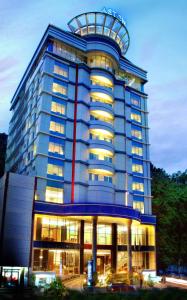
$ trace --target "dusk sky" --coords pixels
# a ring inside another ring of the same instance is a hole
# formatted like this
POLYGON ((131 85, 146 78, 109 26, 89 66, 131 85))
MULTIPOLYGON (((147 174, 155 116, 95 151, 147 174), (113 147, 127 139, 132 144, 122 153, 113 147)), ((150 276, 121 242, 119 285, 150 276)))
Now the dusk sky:
POLYGON ((67 31, 67 22, 74 16, 87 11, 100 11, 104 6, 113 8, 122 15, 127 22, 127 26, 130 36, 130 47, 126 55, 129 60, 148 71, 149 84, 146 84, 145 91, 149 94, 148 107, 150 112, 149 117, 151 152, 151 161, 158 167, 164 168, 169 173, 187 169, 187 47, 187 0, 170 1, 166 0, 97 0, 93 1, 89 0, 85 1, 71 0, 33 0, 29 1, 23 0, 0 0, 0 54, 0 132, 8 132, 8 125, 11 115, 9 111, 10 101, 21 78, 49 22, 67 31))

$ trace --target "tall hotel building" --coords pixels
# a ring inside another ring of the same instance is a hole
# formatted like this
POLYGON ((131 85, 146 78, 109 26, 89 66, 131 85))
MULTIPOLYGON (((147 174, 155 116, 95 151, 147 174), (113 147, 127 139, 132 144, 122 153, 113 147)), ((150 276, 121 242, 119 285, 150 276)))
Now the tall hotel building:
POLYGON ((113 15, 110 10, 103 12, 90 12, 75 17, 68 24, 70 31, 65 31, 52 25, 48 26, 27 68, 11 102, 12 119, 10 123, 6 164, 6 173, 1 180, 1 200, 0 204, 1 228, 1 265, 11 267, 29 267, 32 272, 39 271, 43 272, 52 271, 63 276, 85 273, 88 260, 93 259, 93 269, 100 274, 111 268, 118 273, 136 270, 144 270, 155 271, 155 218, 152 214, 148 128, 147 95, 144 91, 144 85, 147 81, 147 72, 135 65, 125 57, 129 44, 129 33, 120 15, 113 15))

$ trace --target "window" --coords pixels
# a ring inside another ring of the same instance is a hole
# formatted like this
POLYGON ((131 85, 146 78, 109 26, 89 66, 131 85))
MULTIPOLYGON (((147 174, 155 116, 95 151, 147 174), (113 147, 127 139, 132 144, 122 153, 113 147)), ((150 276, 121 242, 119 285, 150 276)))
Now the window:
POLYGON ((63 145, 62 144, 58 144, 53 142, 49 142, 49 149, 48 147, 49 152, 56 153, 60 154, 61 155, 65 154, 64 153, 63 145))
POLYGON ((132 154, 139 155, 137 156, 142 156, 143 154, 143 149, 140 147, 133 146, 132 149, 132 154))
POLYGON ((47 169, 47 174, 52 175, 63 177, 63 167, 58 165, 50 164, 48 164, 47 169))
POLYGON ((65 77, 68 77, 68 73, 66 69, 57 65, 54 65, 54 71, 53 72, 58 75, 65 77))
POLYGON ((46 189, 46 201, 48 202, 59 203, 63 203, 63 189, 59 188, 58 188, 47 186, 46 189))
POLYGON ((59 114, 64 115, 65 113, 65 106, 61 104, 54 101, 52 101, 51 104, 51 111, 59 114))
POLYGON ((132 129, 131 131, 131 135, 136 138, 138 139, 142 139, 142 132, 140 130, 132 129))
POLYGON ((132 190, 135 191, 144 192, 144 187, 143 183, 135 182, 133 182, 132 185, 132 190))
POLYGON ((143 166, 139 164, 132 164, 132 171, 135 172, 139 173, 143 173, 143 166))
POLYGON ((131 120, 141 123, 141 115, 133 113, 131 113, 131 120))
POLYGON ((133 209, 140 211, 142 213, 144 213, 144 202, 137 201, 133 201, 133 209))
POLYGON ((89 67, 97 67, 106 69, 112 72, 113 72, 113 64, 112 60, 108 57, 99 55, 93 55, 88 58, 88 63, 89 67))
POLYGON ((90 116, 90 120, 97 120, 101 121, 106 122, 113 125, 113 116, 110 114, 104 111, 99 111, 100 110, 96 111, 91 111, 90 116))
POLYGON ((104 245, 111 245, 112 241, 112 230, 111 225, 102 224, 98 224, 97 227, 97 244, 104 245))
POLYGON ((64 134, 64 124, 57 123, 53 121, 50 121, 50 130, 56 132, 63 134, 64 134))
POLYGON ((118 245, 126 245, 127 243, 127 238, 128 230, 127 226, 123 225, 117 225, 117 229, 118 241, 118 245))
POLYGON ((35 227, 34 238, 36 240, 42 240, 49 241, 78 243, 79 241, 79 222, 77 221, 69 220, 65 218, 53 216, 46 215, 40 216, 42 215, 37 215, 35 218, 35 224, 34 229, 35 227))
POLYGON ((113 85, 112 81, 107 78, 103 76, 91 76, 91 84, 94 85, 98 85, 104 87, 111 88, 109 89, 113 90, 113 85))
POLYGON ((52 87, 52 91, 55 93, 65 95, 67 95, 67 88, 64 86, 57 83, 53 83, 52 87))
POLYGON ((112 176, 105 175, 101 174, 89 173, 89 180, 92 181, 102 181, 112 183, 112 176))
POLYGON ((108 95, 103 93, 97 92, 93 92, 95 93, 91 93, 91 102, 99 102, 104 103, 109 106, 112 107, 113 105, 113 99, 108 95))
POLYGON ((113 143, 113 135, 108 131, 100 129, 94 129, 90 130, 90 139, 95 140, 101 140, 111 143, 113 143))
POLYGON ((140 99, 132 98, 131 99, 131 104, 135 106, 140 107, 140 99))

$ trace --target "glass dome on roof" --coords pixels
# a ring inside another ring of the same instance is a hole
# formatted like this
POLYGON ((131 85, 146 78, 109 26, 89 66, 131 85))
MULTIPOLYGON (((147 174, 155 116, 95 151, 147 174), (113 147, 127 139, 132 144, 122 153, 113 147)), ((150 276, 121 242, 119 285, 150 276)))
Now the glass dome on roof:
POLYGON ((123 55, 127 52, 129 45, 130 40, 128 31, 125 25, 118 19, 112 15, 102 12, 87 12, 89 13, 84 13, 75 17, 68 22, 68 25, 70 29, 73 33, 78 34, 82 36, 94 34, 103 35, 108 37, 114 40, 119 46, 123 55))

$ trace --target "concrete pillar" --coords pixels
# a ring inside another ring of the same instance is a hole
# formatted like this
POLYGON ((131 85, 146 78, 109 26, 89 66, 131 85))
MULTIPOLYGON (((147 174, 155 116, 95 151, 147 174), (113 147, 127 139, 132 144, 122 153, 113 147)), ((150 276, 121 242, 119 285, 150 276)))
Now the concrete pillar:
POLYGON ((112 245, 111 260, 111 266, 114 272, 116 272, 117 266, 117 224, 113 223, 115 224, 112 224, 112 245))
POLYGON ((94 216, 93 219, 93 224, 92 239, 92 251, 93 267, 93 272, 96 272, 97 268, 97 216, 94 216))
POLYGON ((84 220, 81 220, 80 223, 80 274, 83 274, 84 268, 84 220))
POLYGON ((128 261, 128 272, 131 273, 132 271, 132 241, 131 228, 132 220, 128 220, 127 229, 127 239, 128 239, 127 243, 127 247, 128 261))

